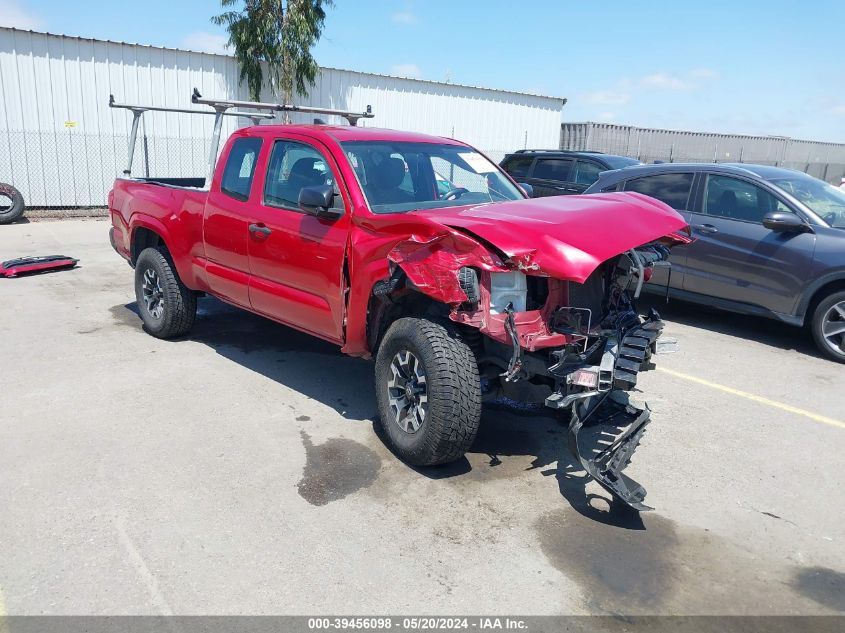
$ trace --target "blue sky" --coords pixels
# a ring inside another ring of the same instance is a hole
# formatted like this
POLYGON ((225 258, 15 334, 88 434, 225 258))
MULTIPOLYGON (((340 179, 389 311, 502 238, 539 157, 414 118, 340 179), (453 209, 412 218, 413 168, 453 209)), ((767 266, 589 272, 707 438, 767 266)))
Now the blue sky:
MULTIPOLYGON (((320 65, 568 97, 562 118, 567 121, 589 120, 678 129, 776 135, 845 142, 845 9, 841 0, 744 2, 740 0, 604 2, 481 0, 338 0, 328 15, 324 34, 314 53, 320 65)), ((0 24, 58 33, 199 50, 221 51, 227 36, 208 19, 220 9, 215 0, 158 0, 94 2, 83 0, 0 0, 0 24)))

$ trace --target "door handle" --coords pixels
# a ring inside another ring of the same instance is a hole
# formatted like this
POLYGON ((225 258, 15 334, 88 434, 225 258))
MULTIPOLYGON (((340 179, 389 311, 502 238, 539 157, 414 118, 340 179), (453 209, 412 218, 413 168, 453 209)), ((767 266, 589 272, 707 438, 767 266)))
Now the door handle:
POLYGON ((254 223, 249 225, 249 232, 255 235, 260 235, 264 237, 268 236, 272 233, 271 229, 261 224, 254 223))
POLYGON ((718 228, 711 224, 703 224, 701 225, 696 225, 694 228, 701 233, 708 234, 713 234, 718 233, 718 228))

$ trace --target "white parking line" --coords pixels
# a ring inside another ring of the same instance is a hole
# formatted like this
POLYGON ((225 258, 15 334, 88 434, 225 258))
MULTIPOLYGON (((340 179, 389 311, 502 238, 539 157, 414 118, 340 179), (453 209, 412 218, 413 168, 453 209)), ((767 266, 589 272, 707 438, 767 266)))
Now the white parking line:
POLYGON ((838 428, 845 429, 845 422, 790 405, 783 403, 727 386, 716 383, 694 376, 663 367, 658 367, 657 370, 675 377, 693 382, 762 404, 808 418, 817 422, 838 428))

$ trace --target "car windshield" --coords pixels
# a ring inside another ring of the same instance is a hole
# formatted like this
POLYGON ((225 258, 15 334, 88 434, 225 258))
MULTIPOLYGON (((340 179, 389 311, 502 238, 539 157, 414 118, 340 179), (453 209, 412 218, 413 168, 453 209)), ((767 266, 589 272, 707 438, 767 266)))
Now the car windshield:
POLYGON ((343 149, 358 178, 372 211, 376 213, 400 213, 414 210, 522 199, 524 195, 501 172, 497 166, 482 155, 468 147, 448 144, 374 141, 354 141, 342 143, 343 149))
POLYGON ((808 207, 833 227, 840 228, 845 228, 845 191, 812 177, 804 175, 796 175, 787 177, 768 179, 775 185, 790 194, 808 207))

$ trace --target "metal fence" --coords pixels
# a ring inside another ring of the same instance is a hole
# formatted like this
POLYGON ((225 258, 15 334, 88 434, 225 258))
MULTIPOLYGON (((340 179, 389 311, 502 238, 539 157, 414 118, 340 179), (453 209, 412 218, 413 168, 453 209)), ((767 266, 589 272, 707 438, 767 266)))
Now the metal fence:
MULTIPOLYGON (((0 130, 0 181, 11 184, 21 191, 28 208, 104 207, 107 203, 107 195, 116 177, 127 165, 128 135, 83 134, 73 131, 48 131, 44 132, 0 130)), ((160 177, 204 177, 207 169, 209 138, 176 138, 138 135, 133 162, 133 175, 160 177)))
POLYGON ((560 148, 568 150, 595 151, 632 157, 647 163, 658 161, 669 162, 729 162, 762 164, 796 169, 831 183, 839 184, 841 178, 845 176, 845 144, 799 140, 786 137, 730 135, 667 130, 588 122, 584 123, 564 123, 561 127, 560 148))

